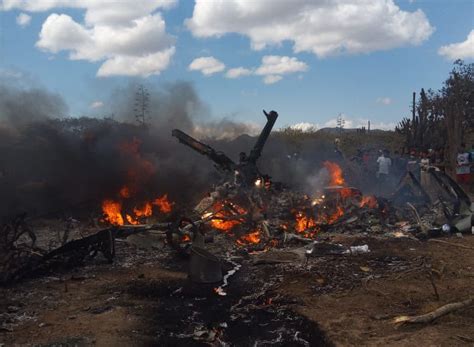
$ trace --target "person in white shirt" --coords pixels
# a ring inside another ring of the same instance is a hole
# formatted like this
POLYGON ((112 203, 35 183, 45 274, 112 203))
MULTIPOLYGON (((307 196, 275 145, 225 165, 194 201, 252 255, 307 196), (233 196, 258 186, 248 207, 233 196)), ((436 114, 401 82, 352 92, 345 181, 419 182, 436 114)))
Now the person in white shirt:
POLYGON ((378 166, 378 172, 379 178, 381 174, 383 179, 385 179, 390 172, 390 168, 392 164, 391 160, 388 156, 388 152, 387 151, 383 151, 380 156, 377 160, 378 166))
POLYGON ((392 163, 391 159, 388 156, 388 151, 384 150, 381 154, 377 160, 378 167, 377 178, 378 176, 379 188, 379 192, 381 195, 382 187, 387 184, 387 179, 390 172, 390 170, 392 163))

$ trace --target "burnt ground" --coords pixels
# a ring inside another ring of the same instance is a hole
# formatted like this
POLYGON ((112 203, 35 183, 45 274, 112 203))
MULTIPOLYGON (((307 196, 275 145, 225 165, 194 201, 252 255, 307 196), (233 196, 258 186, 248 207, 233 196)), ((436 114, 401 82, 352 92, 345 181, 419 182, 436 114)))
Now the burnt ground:
MULTIPOLYGON (((419 346, 472 346, 474 342, 474 307, 462 309, 440 318, 432 323, 419 325, 396 325, 391 321, 395 316, 422 314, 447 303, 467 299, 474 289, 474 236, 443 238, 442 240, 471 247, 467 249, 432 241, 419 241, 407 238, 385 238, 366 235, 343 235, 325 234, 319 239, 348 246, 368 244, 370 253, 343 255, 331 255, 316 252, 307 261, 291 256, 286 263, 272 264, 265 262, 255 265, 255 255, 240 250, 233 260, 243 266, 229 281, 225 296, 218 296, 211 286, 196 286, 187 281, 187 263, 167 248, 148 242, 145 248, 137 247, 141 242, 117 242, 117 255, 113 264, 109 264, 99 257, 81 267, 59 270, 41 278, 31 279, 0 289, 0 342, 6 345, 71 346, 95 345, 100 346, 194 346, 205 345, 266 346, 396 345, 419 346)), ((276 253, 276 258, 283 259, 287 253, 276 253)), ((225 263, 226 270, 233 266, 225 263)))

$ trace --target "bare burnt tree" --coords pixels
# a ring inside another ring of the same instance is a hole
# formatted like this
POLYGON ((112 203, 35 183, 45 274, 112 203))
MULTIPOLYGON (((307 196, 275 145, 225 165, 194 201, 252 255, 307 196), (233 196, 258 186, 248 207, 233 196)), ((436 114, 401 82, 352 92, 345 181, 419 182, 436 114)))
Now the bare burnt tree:
POLYGON ((136 93, 135 98, 134 109, 136 121, 137 121, 139 125, 145 128, 147 125, 148 120, 150 96, 148 90, 142 85, 140 85, 136 93))

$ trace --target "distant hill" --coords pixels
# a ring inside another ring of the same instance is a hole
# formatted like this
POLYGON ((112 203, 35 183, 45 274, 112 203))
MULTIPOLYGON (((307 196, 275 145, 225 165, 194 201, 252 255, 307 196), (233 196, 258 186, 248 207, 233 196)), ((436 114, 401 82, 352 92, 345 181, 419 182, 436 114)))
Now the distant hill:
MULTIPOLYGON (((356 132, 361 129, 357 128, 344 128, 341 130, 340 128, 332 127, 326 127, 318 130, 318 132, 322 132, 331 134, 348 133, 358 133, 356 132)), ((382 133, 386 132, 390 132, 390 130, 372 129, 370 131, 371 133, 376 132, 382 132, 382 133)))

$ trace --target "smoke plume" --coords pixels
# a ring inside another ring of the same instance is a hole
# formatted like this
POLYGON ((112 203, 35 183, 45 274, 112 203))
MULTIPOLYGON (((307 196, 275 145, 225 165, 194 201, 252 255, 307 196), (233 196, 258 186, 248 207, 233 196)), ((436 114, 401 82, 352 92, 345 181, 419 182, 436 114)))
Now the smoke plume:
MULTIPOLYGON (((133 84, 113 90, 110 99, 112 118, 67 118, 67 106, 61 97, 40 88, 30 89, 0 84, 0 188, 3 194, 0 203, 0 216, 4 217, 23 212, 38 215, 50 213, 69 214, 80 209, 100 213, 101 200, 117 198, 121 188, 126 185, 131 191, 134 200, 149 199, 166 193, 179 206, 190 206, 197 202, 219 179, 219 175, 209 160, 181 144, 171 136, 171 129, 179 128, 221 150, 237 161, 238 153, 242 151, 249 152, 255 142, 255 137, 243 134, 255 135, 260 129, 254 125, 234 122, 227 119, 216 121, 209 117, 209 108, 201 100, 192 85, 186 82, 177 82, 160 87, 146 86, 149 98, 144 126, 136 121, 137 85, 133 84)), ((317 157, 321 150, 318 144, 309 143, 303 146, 297 146, 276 135, 270 137, 259 164, 262 172, 270 174, 274 179, 284 181, 295 186, 307 184, 308 173, 313 172, 319 164, 317 157)), ((257 122, 264 123, 263 115, 257 122)))

